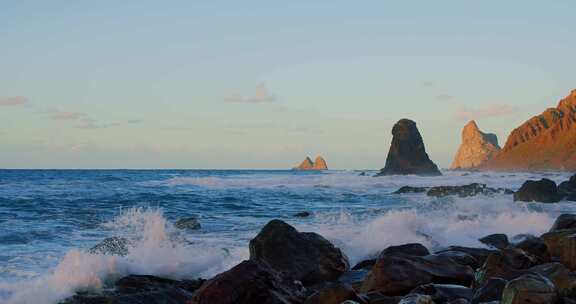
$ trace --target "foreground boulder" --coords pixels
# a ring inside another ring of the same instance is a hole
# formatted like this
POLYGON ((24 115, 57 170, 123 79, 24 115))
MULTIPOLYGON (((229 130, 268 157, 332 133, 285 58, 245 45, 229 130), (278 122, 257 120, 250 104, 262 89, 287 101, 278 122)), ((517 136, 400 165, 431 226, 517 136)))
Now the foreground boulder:
POLYGON ((523 304, 527 303, 540 304, 555 304, 558 298, 554 284, 546 278, 537 274, 527 274, 508 282, 503 292, 501 304, 523 304))
POLYGON ((541 236, 545 243, 547 247, 552 258, 560 262, 570 269, 576 270, 576 229, 567 229, 565 230, 559 230, 553 231, 546 233, 541 236))
POLYGON ((491 234, 480 239, 478 240, 482 243, 488 246, 499 249, 503 249, 509 246, 509 241, 507 235, 503 234, 491 234))
POLYGON ((502 293, 507 283, 507 281, 501 278, 497 277, 492 277, 487 279, 484 283, 475 290, 471 302, 472 304, 476 304, 494 301, 500 301, 502 297, 502 293))
POLYGON ((303 304, 339 304, 343 302, 348 300, 353 301, 356 303, 366 303, 354 290, 351 286, 341 283, 332 283, 311 295, 303 304))
POLYGON ((444 284, 469 285, 473 278, 474 271, 471 267, 459 264, 450 258, 436 255, 431 255, 423 257, 404 255, 390 255, 386 254, 380 256, 377 261, 372 270, 363 283, 360 291, 364 292, 379 291, 386 295, 394 296, 406 294, 418 286, 431 283, 444 284))
POLYGON ((530 268, 531 272, 537 273, 549 279, 555 286, 559 294, 563 296, 574 296, 576 292, 576 274, 568 269, 563 265, 559 263, 547 263, 530 268))
POLYGON ((242 263, 204 283, 195 293, 193 297, 187 304, 250 304, 254 303, 271 304, 294 304, 304 302, 304 294, 302 288, 291 279, 274 270, 264 263, 256 261, 242 261, 242 263))
POLYGON ((426 295, 414 294, 410 294, 403 298, 397 303, 400 304, 435 304, 431 296, 426 295))
POLYGON ((567 229, 576 229, 576 214, 560 214, 562 215, 558 216, 550 230, 551 231, 555 231, 567 229))
POLYGON ((349 270, 349 263, 347 257, 327 240, 318 234, 309 232, 299 232, 295 228, 280 220, 273 220, 266 224, 257 236, 249 242, 250 256, 250 260, 265 262, 274 269, 282 272, 294 279, 300 281, 305 285, 311 285, 327 281, 336 281, 340 275, 349 270))
POLYGON ((457 285, 435 284, 426 284, 418 287, 411 291, 412 294, 416 294, 427 295, 431 297, 434 303, 443 303, 450 302, 455 300, 462 299, 468 301, 472 298, 473 294, 472 289, 464 286, 457 285))
POLYGON ((531 256, 522 250, 515 248, 507 248, 491 254, 486 260, 482 267, 477 270, 475 276, 474 287, 478 287, 484 285, 487 280, 493 277, 499 277, 508 280, 514 279, 526 273, 528 268, 536 265, 536 260, 531 256))
POLYGON ((476 121, 472 120, 464 126, 461 136, 462 138, 462 142, 450 168, 457 170, 477 168, 493 158, 500 150, 496 134, 484 133, 477 127, 476 121))
POLYGON ((203 280, 187 280, 179 281, 147 275, 130 275, 117 281, 113 290, 109 290, 99 293, 88 293, 90 292, 79 293, 72 297, 62 302, 62 304, 98 304, 102 303, 109 304, 153 304, 157 303, 174 304, 187 304, 192 298, 195 290, 197 290, 203 282, 203 280))
POLYGON ((409 174, 424 175, 442 175, 437 167, 430 159, 425 150, 424 143, 414 121, 406 119, 402 119, 394 125, 392 131, 393 139, 387 157, 385 166, 378 175, 405 175, 409 174))
POLYGON ((521 187, 514 195, 514 201, 533 202, 553 203, 561 200, 561 196, 558 192, 558 189, 555 182, 549 179, 544 178, 538 181, 530 180, 526 181, 521 187))

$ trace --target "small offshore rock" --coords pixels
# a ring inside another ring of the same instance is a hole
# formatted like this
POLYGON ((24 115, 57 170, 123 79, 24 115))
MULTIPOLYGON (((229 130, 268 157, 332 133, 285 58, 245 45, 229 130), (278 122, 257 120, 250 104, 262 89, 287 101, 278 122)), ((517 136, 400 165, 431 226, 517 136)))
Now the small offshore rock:
POLYGON ((393 194, 397 194, 416 193, 422 193, 426 192, 428 188, 424 187, 416 187, 408 186, 404 186, 393 192, 393 194))
POLYGON ((197 230, 201 229, 201 225, 197 217, 190 217, 186 218, 183 218, 178 220, 174 225, 177 229, 188 230, 197 230))
POLYGON ((514 201, 532 202, 553 203, 557 202, 561 200, 561 196, 558 192, 558 189, 555 182, 549 179, 544 178, 538 181, 533 180, 529 180, 525 182, 521 187, 514 195, 514 201))
POLYGON ((571 175, 570 179, 559 184, 558 189, 559 192, 561 196, 570 201, 576 201, 576 174, 572 176, 571 175))
POLYGON ((124 256, 128 254, 131 243, 127 238, 119 237, 111 237, 105 239, 99 243, 88 250, 88 252, 92 254, 115 255, 124 256))
POLYGON ((303 212, 299 212, 295 214, 294 213, 294 217, 298 217, 303 218, 311 216, 311 213, 307 211, 301 211, 303 212))

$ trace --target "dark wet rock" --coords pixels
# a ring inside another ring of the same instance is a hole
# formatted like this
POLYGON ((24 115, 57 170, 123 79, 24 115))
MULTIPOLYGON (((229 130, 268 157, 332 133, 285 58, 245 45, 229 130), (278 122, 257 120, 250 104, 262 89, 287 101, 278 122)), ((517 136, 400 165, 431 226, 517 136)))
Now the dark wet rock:
POLYGON ((459 298, 461 299, 456 299, 445 303, 449 304, 468 304, 471 302, 465 299, 459 298))
POLYGON ((402 119, 393 126, 392 133, 393 137, 386 161, 385 167, 380 171, 378 175, 404 175, 408 174, 425 175, 442 175, 435 164, 433 163, 426 152, 423 140, 416 126, 416 122, 406 119, 402 119))
POLYGON ((488 257, 482 267, 476 271, 474 283, 474 287, 482 286, 490 277, 499 277, 510 280, 526 273, 526 269, 536 265, 536 260, 522 250, 515 248, 508 248, 492 254, 488 257))
POLYGON ((558 191, 562 197, 563 197, 570 201, 576 201, 576 174, 575 174, 567 181, 561 182, 558 186, 558 191))
POLYGON ((476 258, 475 258, 471 255, 461 251, 444 251, 436 253, 436 255, 442 256, 450 258, 460 265, 470 266, 472 269, 476 269, 481 266, 481 265, 476 258))
POLYGON ((105 239, 101 242, 94 246, 88 250, 89 253, 94 254, 115 255, 124 256, 128 254, 131 243, 127 238, 117 237, 111 237, 105 239))
POLYGON ((572 270, 576 270, 576 229, 567 229, 565 230, 558 230, 546 233, 541 236, 549 250, 551 256, 563 264, 567 267, 572 270))
POLYGON ((486 302, 497 301, 501 301, 502 293, 507 283, 507 280, 497 277, 491 277, 486 280, 480 287, 475 290, 471 302, 473 304, 477 304, 486 302))
POLYGON ((428 196, 437 197, 442 197, 449 196, 453 195, 461 197, 466 197, 475 196, 480 194, 487 195, 492 195, 498 193, 502 193, 505 191, 497 189, 488 187, 485 184, 473 183, 468 185, 454 186, 438 186, 430 188, 427 193, 428 196))
POLYGON ((508 237, 504 234, 491 234, 480 239, 478 240, 482 243, 491 247, 499 249, 503 249, 507 247, 508 247, 509 243, 508 237))
POLYGON ((269 264, 272 268, 282 272, 295 279, 300 281, 305 285, 311 285, 327 281, 336 281, 340 275, 349 270, 349 265, 347 257, 327 240, 318 234, 309 232, 299 232, 295 228, 280 220, 273 220, 264 226, 258 235, 250 241, 250 259, 253 260, 263 261, 269 264))
POLYGON ((535 202, 552 203, 560 201, 561 197, 562 196, 558 193, 558 189, 555 182, 549 179, 544 178, 538 181, 530 180, 526 181, 521 187, 514 195, 514 201, 535 202))
POLYGON ((301 286, 295 283, 293 279, 287 277, 271 268, 264 263, 256 261, 249 260, 243 262, 229 270, 214 277, 203 284, 195 293, 192 299, 186 304, 250 304, 254 303, 271 304, 294 304, 304 302, 304 294, 301 286))
POLYGON ((177 229, 188 230, 197 230, 201 229, 201 225, 197 217, 190 217, 186 218, 183 218, 178 220, 174 225, 177 229))
POLYGON ((353 289, 358 290, 360 290, 360 288, 367 275, 369 274, 369 270, 365 269, 361 269, 357 270, 351 270, 346 272, 342 275, 339 277, 338 281, 342 283, 350 285, 353 289))
POLYGON ((558 298, 558 296, 554 284, 549 280, 543 276, 536 274, 526 274, 507 283, 507 284, 503 292, 501 303, 504 304, 524 304, 528 303, 535 304, 555 304, 558 298))
POLYGON ((468 285, 472 281, 473 275, 473 269, 468 266, 464 266, 459 264, 450 258, 436 255, 431 255, 423 257, 404 255, 381 255, 378 259, 372 270, 363 283, 361 290, 363 292, 379 291, 387 295, 404 295, 416 287, 422 285, 430 283, 447 284, 468 285))
POLYGON ((369 304, 396 304, 403 298, 400 296, 388 296, 380 292, 370 292, 362 295, 366 300, 369 304))
POLYGON ((450 246, 435 253, 440 253, 448 251, 453 251, 462 252, 474 257, 479 264, 482 265, 490 254, 497 252, 497 250, 488 249, 482 248, 478 248, 459 246, 450 246))
POLYGON ((473 292, 470 288, 463 286, 457 285, 435 284, 427 284, 417 287, 410 292, 413 294, 417 294, 426 295, 430 296, 435 303, 444 303, 458 299, 462 299, 471 300, 473 292))
POLYGON ((361 176, 366 176, 367 175, 366 172, 362 172, 358 175, 361 176))
POLYGON ((414 294, 410 294, 402 298, 398 304, 435 304, 431 297, 427 295, 414 294))
POLYGON ((362 269, 366 270, 370 270, 376 262, 377 259, 369 259, 361 261, 351 268, 353 270, 362 270, 362 269))
POLYGON ((421 244, 417 243, 410 243, 406 244, 393 246, 390 246, 383 250, 381 254, 383 255, 388 254, 402 255, 419 256, 426 256, 430 254, 427 248, 421 244))
POLYGON ((304 212, 299 212, 293 215, 296 217, 304 218, 306 217, 310 217, 311 215, 311 213, 307 211, 302 211, 304 212))
POLYGON ((416 193, 423 193, 427 191, 429 189, 425 187, 416 187, 408 186, 404 186, 393 192, 393 194, 397 194, 416 193))
POLYGON ((327 286, 316 292, 306 299, 305 304, 339 304, 345 301, 350 300, 361 304, 366 303, 354 290, 351 286, 341 283, 332 283, 327 286))
POLYGON ((531 235, 522 235, 520 236, 516 236, 514 237, 516 241, 513 244, 514 247, 520 249, 529 254, 536 259, 538 264, 550 262, 550 253, 548 252, 548 248, 546 244, 542 238, 531 235))
POLYGON ((530 268, 530 272, 534 272, 546 277, 553 282, 556 287, 559 294, 563 296, 572 296, 576 295, 576 274, 568 269, 563 265, 559 263, 547 263, 530 268))
POLYGON ((557 217, 553 225, 550 230, 550 231, 554 231, 568 229, 576 229, 576 214, 561 214, 561 215, 557 217))
POLYGON ((107 290, 101 293, 97 293, 81 292, 61 303, 70 304, 131 304, 135 303, 142 304, 153 304, 157 303, 178 304, 184 304, 191 299, 195 290, 197 290, 204 281, 202 280, 187 280, 179 281, 147 275, 131 275, 120 279, 116 282, 114 290, 107 290))

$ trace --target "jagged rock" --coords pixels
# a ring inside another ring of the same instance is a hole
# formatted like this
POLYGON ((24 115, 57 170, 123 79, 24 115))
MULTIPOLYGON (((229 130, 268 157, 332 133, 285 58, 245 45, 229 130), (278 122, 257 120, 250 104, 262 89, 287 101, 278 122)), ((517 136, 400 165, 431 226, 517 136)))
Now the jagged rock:
POLYGON ((508 282, 503 292, 501 304, 523 304, 527 303, 540 304, 555 304, 558 298, 554 284, 549 280, 543 276, 536 274, 527 274, 508 282))
POLYGON ((345 301, 349 300, 353 301, 357 303, 366 303, 354 290, 351 286, 341 283, 332 283, 311 295, 311 296, 307 298, 304 304, 339 304, 345 301))
POLYGON ((427 191, 429 189, 425 187, 416 187, 408 186, 404 186, 394 192, 392 193, 395 194, 416 193, 423 193, 427 191))
POLYGON ((570 201, 576 201, 576 174, 575 174, 567 181, 561 182, 558 186, 558 191, 561 196, 566 199, 570 201))
POLYGON ((491 247, 498 249, 503 249, 507 247, 508 247, 509 243, 508 238, 505 234, 491 234, 480 239, 478 240, 482 243, 491 247))
POLYGON ((470 288, 463 286, 457 285, 435 284, 427 284, 416 287, 412 292, 411 290, 411 294, 427 295, 431 297, 434 303, 444 303, 455 300, 460 299, 466 299, 467 301, 472 298, 473 292, 470 288))
POLYGON ((380 256, 361 287, 361 292, 379 291, 390 296, 404 295, 416 287, 421 285, 430 283, 447 284, 468 285, 472 281, 473 275, 473 270, 468 266, 460 265, 450 258, 436 255, 431 255, 423 257, 404 255, 389 255, 385 254, 380 256))
POLYGON ((471 300, 471 304, 477 304, 487 302, 496 301, 500 301, 502 297, 502 293, 507 283, 507 280, 497 277, 490 277, 480 286, 476 289, 471 300))
POLYGON ((116 282, 114 290, 106 290, 100 293, 81 292, 63 301, 62 304, 130 304, 136 303, 141 304, 153 304, 157 303, 174 304, 187 304, 192 297, 195 290, 199 288, 204 281, 202 280, 186 280, 180 281, 168 279, 147 275, 131 275, 121 279, 116 282))
POLYGON ((101 242, 89 249, 88 252, 92 254, 96 254, 115 255, 124 256, 128 254, 131 243, 127 238, 117 237, 111 237, 105 239, 101 242))
POLYGON ((425 175, 442 175, 437 167, 430 159, 425 150, 424 144, 415 122, 407 119, 402 119, 394 125, 392 131, 393 139, 387 157, 385 166, 378 175, 404 175, 408 174, 425 175))
POLYGON ((553 225, 550 230, 551 232, 554 231, 562 230, 567 229, 576 229, 576 214, 561 214, 561 215, 557 217, 553 225))
POLYGON ((201 225, 197 217, 190 217, 186 218, 183 218, 176 221, 174 225, 177 229, 188 230, 196 230, 201 229, 201 225))
POLYGON ((474 196, 479 194, 488 195, 492 195, 498 193, 509 193, 504 189, 499 189, 487 187, 485 184, 473 183, 472 184, 459 186, 436 186, 429 189, 427 193, 428 196, 439 197, 443 197, 451 195, 456 195, 460 197, 467 197, 474 196))
POLYGON ((482 169, 501 170, 576 170, 576 90, 573 90, 570 95, 560 101, 557 107, 548 109, 541 114, 530 119, 511 132, 503 149, 492 159, 484 165, 482 169))
POLYGON ((497 137, 495 134, 489 134, 481 132, 474 120, 473 120, 466 124, 462 131, 462 141, 451 167, 451 169, 471 169, 476 168, 484 164, 495 156, 500 150, 497 137))
POLYGON ((559 195, 557 187, 555 182, 551 180, 545 178, 538 181, 529 180, 524 183, 521 187, 514 195, 514 201, 519 201, 530 202, 534 201, 537 202, 550 203, 557 202, 561 200, 561 196, 559 195))
POLYGON ((328 170, 328 167, 326 161, 320 156, 319 156, 315 159, 314 163, 310 158, 311 157, 306 157, 302 163, 298 166, 293 169, 296 170, 328 170))
POLYGON ((280 220, 273 220, 264 226, 258 235, 250 241, 250 260, 257 260, 266 262, 273 268, 287 274, 291 277, 302 282, 305 285, 311 285, 327 281, 336 281, 340 275, 349 270, 349 264, 347 258, 339 249, 335 247, 327 240, 318 234, 309 232, 298 232, 295 228, 280 220))
POLYGON ((203 284, 195 293, 193 297, 187 304, 251 304, 255 303, 270 304, 294 304, 304 302, 304 293, 301 287, 296 284, 292 278, 289 278, 276 271, 266 264, 258 261, 249 260, 243 262, 229 270, 214 277, 203 284))

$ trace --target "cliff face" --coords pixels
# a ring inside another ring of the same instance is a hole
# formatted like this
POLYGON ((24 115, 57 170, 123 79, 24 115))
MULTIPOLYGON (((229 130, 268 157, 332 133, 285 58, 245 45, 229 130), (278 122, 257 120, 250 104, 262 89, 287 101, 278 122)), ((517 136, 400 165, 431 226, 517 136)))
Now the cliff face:
POLYGON ((576 90, 573 90, 570 95, 560 101, 556 108, 549 108, 541 114, 530 119, 511 132, 502 151, 485 165, 485 169, 508 170, 576 170, 576 90))
POLYGON ((471 121, 462 129, 462 141, 451 167, 451 169, 470 169, 478 167, 482 165, 495 156, 500 150, 497 137, 495 134, 483 133, 478 127, 475 121, 471 121))
POLYGON ((407 119, 402 119, 394 125, 392 131, 393 139, 387 157, 385 166, 378 175, 404 175, 408 174, 425 175, 442 175, 437 167, 430 159, 425 150, 424 144, 415 122, 407 119))
POLYGON ((296 170, 328 170, 328 167, 326 161, 320 156, 319 156, 315 159, 314 163, 310 158, 311 157, 306 157, 302 163, 298 166, 293 169, 296 170))

